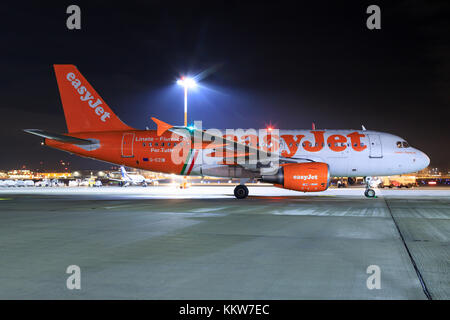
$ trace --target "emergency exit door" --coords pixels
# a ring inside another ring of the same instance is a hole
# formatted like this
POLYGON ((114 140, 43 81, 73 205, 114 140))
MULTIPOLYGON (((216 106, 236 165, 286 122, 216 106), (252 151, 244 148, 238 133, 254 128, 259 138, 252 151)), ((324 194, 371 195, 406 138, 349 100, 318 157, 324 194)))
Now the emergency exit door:
POLYGON ((122 139, 122 157, 134 157, 133 150, 133 143, 135 134, 133 133, 124 133, 122 139))
POLYGON ((369 157, 374 158, 381 158, 383 157, 382 150, 382 146, 381 142, 380 135, 376 134, 368 134, 369 141, 370 155, 369 157))

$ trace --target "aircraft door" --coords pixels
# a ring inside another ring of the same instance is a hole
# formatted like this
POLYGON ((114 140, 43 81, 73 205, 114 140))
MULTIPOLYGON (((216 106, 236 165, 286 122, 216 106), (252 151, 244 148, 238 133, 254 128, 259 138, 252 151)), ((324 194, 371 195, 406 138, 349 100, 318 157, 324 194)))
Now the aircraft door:
POLYGON ((130 157, 134 157, 133 148, 133 143, 135 134, 133 133, 123 133, 122 141, 122 145, 121 150, 122 148, 122 154, 121 156, 125 158, 130 157))
POLYGON ((381 158, 383 157, 382 150, 382 146, 381 142, 380 135, 376 134, 368 134, 369 142, 370 153, 369 157, 372 158, 381 158))

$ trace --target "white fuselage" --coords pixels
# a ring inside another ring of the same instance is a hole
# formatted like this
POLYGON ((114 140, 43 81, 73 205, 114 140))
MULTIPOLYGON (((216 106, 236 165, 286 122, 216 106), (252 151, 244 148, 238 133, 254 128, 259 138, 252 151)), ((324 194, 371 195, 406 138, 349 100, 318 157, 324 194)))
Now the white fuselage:
MULTIPOLYGON (((391 134, 373 131, 337 130, 324 130, 324 145, 321 150, 313 152, 308 151, 300 144, 293 158, 297 158, 308 157, 314 161, 327 163, 330 167, 330 174, 333 176, 383 176, 413 172, 418 171, 427 167, 430 161, 427 155, 421 151, 412 147, 403 147, 405 140, 397 136, 391 134), (344 144, 346 148, 342 151, 333 151, 329 145, 328 138, 333 135, 338 135, 345 136, 347 140, 344 144), (359 151, 352 143, 351 139, 346 135, 356 132, 365 136, 359 137, 363 150, 359 151), (401 147, 396 146, 400 142, 401 147)), ((309 131, 280 131, 280 135, 306 135, 300 142, 309 141, 315 144, 314 135, 309 131)), ((281 137, 281 153, 284 150, 289 150, 289 144, 281 137)))
MULTIPOLYGON (((388 133, 366 130, 279 130, 279 157, 300 162, 308 161, 323 162, 329 164, 330 175, 338 177, 367 176, 384 176, 416 172, 428 166, 430 160, 426 154, 408 145, 404 139, 388 133)), ((206 166, 204 161, 195 165, 191 174, 196 175, 204 172, 206 166)), ((245 135, 236 135, 239 142, 247 141, 245 135)), ((205 152, 203 152, 203 160, 205 160, 205 152)), ((218 177, 221 171, 217 170, 218 177)))

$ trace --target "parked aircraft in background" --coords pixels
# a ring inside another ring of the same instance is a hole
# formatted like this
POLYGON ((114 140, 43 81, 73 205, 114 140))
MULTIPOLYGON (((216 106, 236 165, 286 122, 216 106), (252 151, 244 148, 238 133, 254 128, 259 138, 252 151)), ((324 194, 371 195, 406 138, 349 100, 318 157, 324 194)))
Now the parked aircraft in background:
POLYGON ((114 181, 118 181, 122 184, 120 185, 126 187, 132 185, 139 185, 146 186, 152 183, 153 182, 151 179, 147 179, 143 176, 139 174, 127 172, 124 167, 125 166, 120 166, 120 171, 121 179, 110 178, 108 179, 114 181))
MULTIPOLYGON (((326 190, 330 183, 330 177, 383 176, 413 172, 420 170, 428 166, 429 160, 426 154, 410 146, 404 139, 392 134, 367 130, 282 130, 276 135, 269 132, 263 137, 252 134, 235 134, 231 136, 221 132, 215 134, 192 127, 176 127, 152 117, 157 125, 157 130, 137 130, 123 123, 81 74, 74 65, 54 65, 68 130, 68 133, 61 134, 35 129, 28 129, 24 131, 44 138, 45 145, 82 156, 140 169, 186 176, 215 176, 241 179, 241 184, 235 188, 234 193, 237 198, 245 198, 249 194, 245 182, 251 179, 272 183, 282 188, 306 192, 314 192, 326 190), (174 161, 173 154, 182 154, 181 159, 174 161), (195 136, 200 136, 203 140, 197 144, 195 136), (272 161, 274 153, 277 157, 276 161, 272 161)), ((369 197, 375 197, 375 191, 367 184, 365 195, 369 197)))
POLYGON ((17 186, 16 181, 12 180, 1 180, 0 182, 0 186, 3 187, 13 187, 17 186))
POLYGON ((36 182, 35 185, 37 187, 50 187, 52 184, 50 179, 43 179, 41 180, 36 182))
POLYGON ((0 180, 0 187, 30 187, 34 186, 34 181, 32 180, 0 180))

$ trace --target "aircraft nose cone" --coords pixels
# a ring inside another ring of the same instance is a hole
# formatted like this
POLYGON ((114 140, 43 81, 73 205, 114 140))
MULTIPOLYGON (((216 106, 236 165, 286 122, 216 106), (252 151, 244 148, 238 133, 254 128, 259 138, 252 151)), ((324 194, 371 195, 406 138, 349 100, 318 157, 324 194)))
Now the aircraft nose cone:
POLYGON ((422 152, 422 155, 424 164, 424 168, 428 167, 428 166, 430 163, 430 159, 426 154, 422 152))
POLYGON ((430 163, 430 159, 424 152, 420 151, 419 156, 420 154, 418 161, 419 159, 418 164, 419 166, 418 171, 423 169, 427 167, 430 163))

